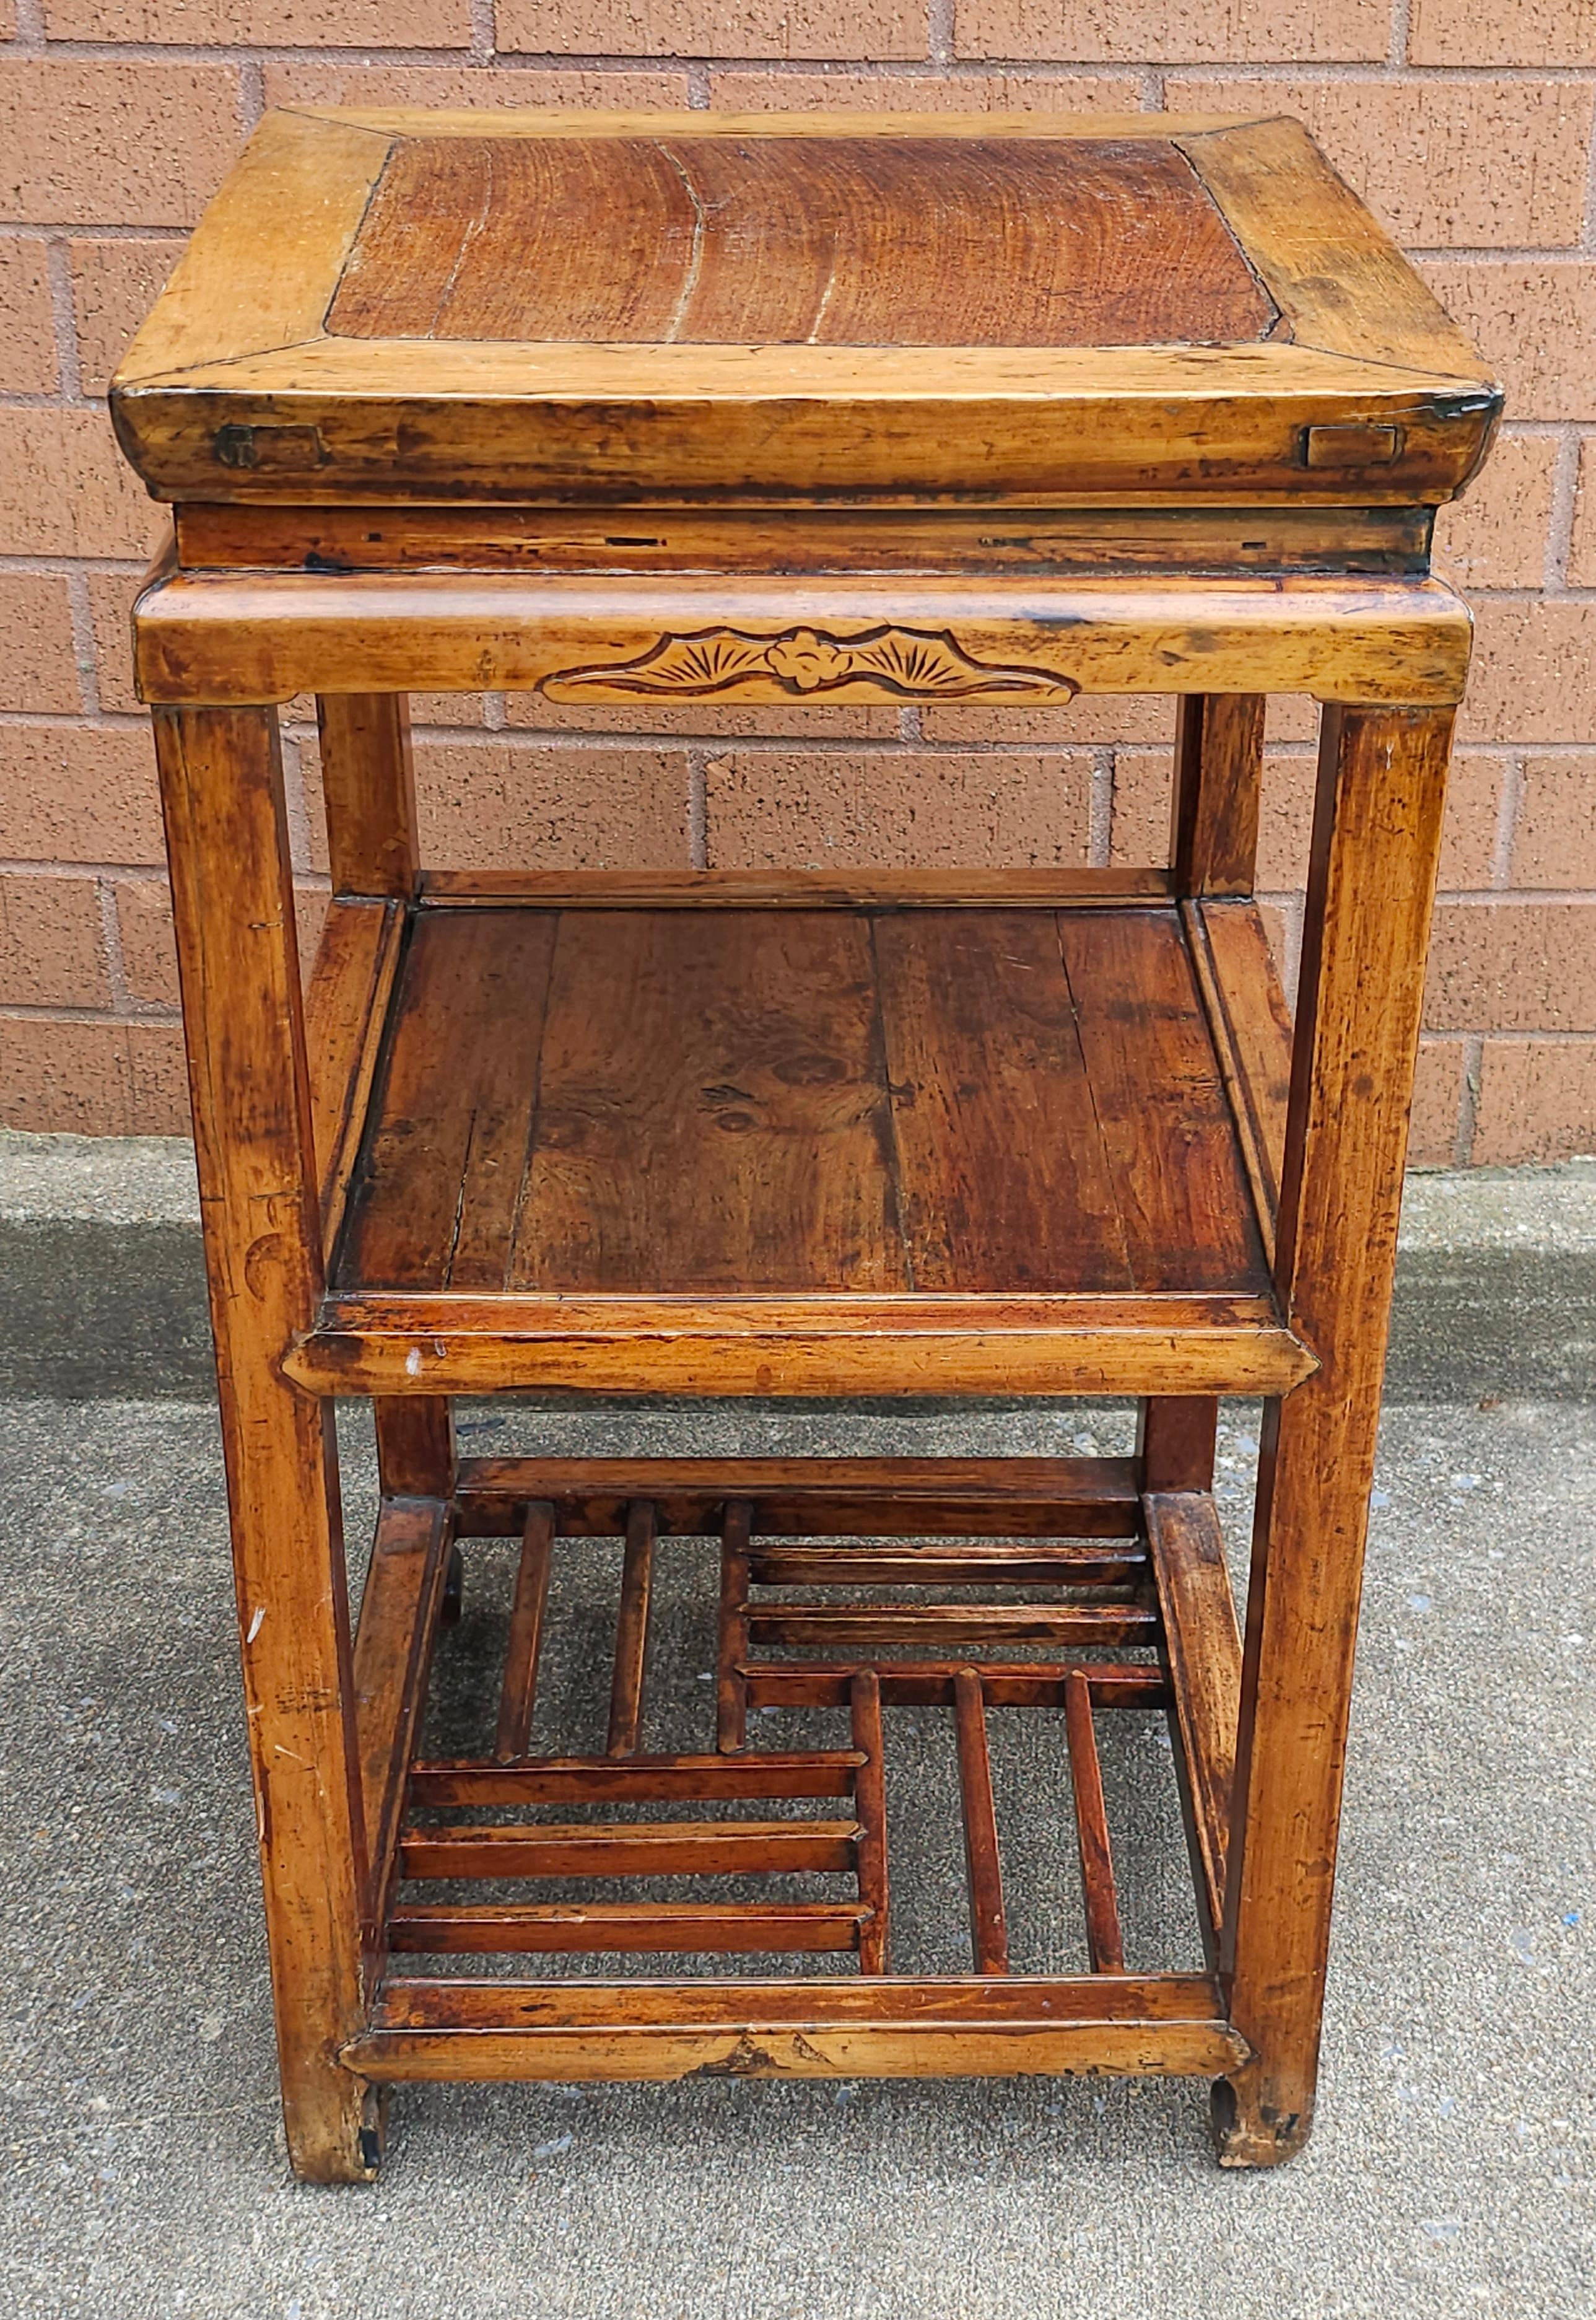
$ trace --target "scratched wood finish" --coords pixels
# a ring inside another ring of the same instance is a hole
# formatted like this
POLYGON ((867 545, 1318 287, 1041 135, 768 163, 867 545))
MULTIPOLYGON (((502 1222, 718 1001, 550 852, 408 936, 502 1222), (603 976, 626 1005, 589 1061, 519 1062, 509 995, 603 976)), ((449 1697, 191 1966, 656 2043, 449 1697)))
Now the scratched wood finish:
POLYGON ((1459 488, 1480 458, 1499 400, 1474 354, 1295 122, 1159 117, 1097 123, 1050 117, 843 118, 495 114, 492 118, 309 110, 268 115, 113 382, 113 412, 125 450, 158 493, 184 500, 572 500, 861 494, 1244 501, 1262 493, 1345 504, 1434 503, 1459 488))
POLYGON ((340 1288, 700 1294, 718 1290, 780 1292, 1261 1291, 1267 1279, 1222 1076, 1176 914, 1171 911, 852 912, 468 911, 425 911, 416 928, 337 1276, 340 1288))
POLYGON ((656 137, 473 140, 398 140, 350 252, 327 320, 333 335, 409 340, 1029 347, 1236 341, 1266 338, 1280 319, 1190 163, 1167 139, 972 140, 656 137))
POLYGON ((340 1511, 328 1411, 284 1381, 274 1355, 310 1321, 321 1281, 320 1232, 285 803, 276 719, 271 711, 167 711, 155 726, 169 856, 228 1482, 240 1645, 285 2125, 295 2170, 319 2180, 369 2180, 378 2161, 377 2119, 361 2080, 336 2059, 362 2020, 362 1908, 366 1869, 340 1511))
POLYGON ((1304 1025, 1294 1054, 1276 1264, 1283 1297, 1312 1338, 1323 1364, 1310 1385, 1266 1409, 1247 1620, 1222 1966, 1233 1976, 1233 2017, 1258 2058, 1215 2093, 1221 2159, 1238 2165, 1275 2164, 1303 2145, 1313 2114, 1351 1680, 1412 1083, 1453 720, 1448 713, 1412 710, 1330 714, 1323 725, 1310 868, 1299 1012, 1304 1025))

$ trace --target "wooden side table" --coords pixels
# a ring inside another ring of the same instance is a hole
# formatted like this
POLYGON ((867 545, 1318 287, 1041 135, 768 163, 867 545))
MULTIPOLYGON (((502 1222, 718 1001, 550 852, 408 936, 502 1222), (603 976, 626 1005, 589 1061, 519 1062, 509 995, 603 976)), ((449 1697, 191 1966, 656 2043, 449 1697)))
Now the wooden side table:
POLYGON ((1269 2164, 1299 2148, 1311 2123, 1359 1578, 1444 779, 1470 623, 1428 564, 1433 511, 1474 472, 1500 403, 1475 357, 1302 131, 1286 121, 439 114, 302 109, 267 116, 127 358, 112 395, 121 444, 176 525, 135 618, 163 779, 231 1503, 240 1628, 285 2107, 296 2170, 347 2181, 377 2167, 380 2090, 404 2080, 1108 2071, 1207 2075, 1225 2161, 1269 2164), (1011 873, 458 872, 420 866, 404 693, 487 688, 586 702, 1064 702, 1079 691, 1181 697, 1168 865, 1011 873), (1132 1459, 558 1463, 456 1456, 450 1397, 560 1387, 593 1393, 1134 1395, 1144 1413, 1132 1459), (991 1707, 1063 1709, 1086 1906, 1080 1971, 1013 1973, 986 1723, 991 1707), (970 1973, 892 1971, 882 1734, 904 1703, 952 1713, 970 1890, 970 1973), (1104 1713, 1168 1712, 1208 1959, 1195 1972, 1127 1966, 1096 1737, 1104 1713), (1317 697, 1323 730, 1294 1039, 1252 900, 1264 696, 1272 690, 1317 697), (605 1745, 529 1753, 551 1570, 573 1536, 624 1540, 605 1745), (642 1745, 655 1542, 720 1537, 719 1675, 699 1754, 663 1756, 642 1745), (501 1688, 472 1756, 421 1754, 429 1667, 467 1540, 521 1539, 501 1688), (276 711, 296 693, 319 696, 334 900, 302 1002, 276 711), (1211 1489, 1218 1397, 1267 1400, 1246 1649, 1241 1648, 1211 1489), (374 1401, 383 1498, 352 1638, 329 1409, 351 1393, 374 1401), (845 1972, 475 1979, 462 1958, 628 1953, 742 1959, 836 1952, 845 1972), (750 1705, 832 1712, 827 1747, 751 1748, 750 1705), (660 1875, 708 1899, 636 1899, 660 1875))

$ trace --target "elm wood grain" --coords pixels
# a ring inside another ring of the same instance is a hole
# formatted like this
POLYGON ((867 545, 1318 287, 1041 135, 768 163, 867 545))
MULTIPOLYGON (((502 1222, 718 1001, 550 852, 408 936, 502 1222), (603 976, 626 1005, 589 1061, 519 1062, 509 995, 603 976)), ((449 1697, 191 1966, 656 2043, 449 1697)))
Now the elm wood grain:
POLYGON ((721 1535, 720 1592, 717 1625, 717 1747, 729 1753, 745 1747, 747 1735, 747 1697, 740 1669, 749 1649, 748 1614, 751 1566, 749 1547, 753 1509, 748 1499, 727 1500, 721 1535))
POLYGON ((1132 1581, 1147 1570, 1146 1557, 1138 1550, 1077 1545, 1005 1545, 985 1547, 916 1545, 888 1552, 864 1545, 795 1548, 755 1548, 751 1560, 751 1575, 755 1585, 785 1587, 819 1585, 1031 1586, 1112 1587, 1132 1581))
POLYGON ((1213 1500, 1199 1489, 1150 1487, 1145 1503, 1147 1532, 1161 1619, 1160 1653, 1169 1674, 1177 1767, 1186 1818, 1200 1910, 1210 1948, 1216 1950, 1223 1917, 1227 1858, 1232 1819, 1236 1741, 1241 1681, 1241 1647, 1221 1527, 1213 1500))
POLYGON ((918 1290, 1020 1290, 1070 1284, 1089 1291, 1144 1286, 1130 1264, 1106 1154, 1103 1148, 1069 983, 1060 963, 1059 925, 1051 913, 994 910, 978 914, 919 912, 874 921, 873 943, 899 1190, 897 1209, 910 1283, 918 1290))
POLYGON ((657 870, 428 872, 420 882, 424 908, 567 908, 582 910, 773 910, 873 909, 893 911, 1037 907, 1120 907, 1131 902, 1168 902, 1176 899, 1172 878, 1164 869, 1051 867, 996 870, 858 869, 832 874, 798 869, 657 870))
POLYGON ((284 506, 192 503, 175 509, 178 560, 184 569, 428 570, 538 570, 578 572, 1000 573, 1024 579, 1065 571, 1177 570, 1196 575, 1237 570, 1383 575, 1426 572, 1433 513, 1424 507, 1041 508, 1021 510, 893 509, 628 509, 624 515, 545 507, 284 506))
MULTIPOLYGON (((868 929, 852 913, 571 913, 562 916, 550 979, 535 1118, 513 1236, 500 1259, 505 1287, 577 1291, 896 1288, 904 1284, 892 1183, 884 1161, 888 1095, 878 1060, 868 929)), ((481 939, 495 941, 503 915, 482 914, 481 939)), ((430 1287, 428 1273, 419 1268, 385 1278, 430 1287)), ((444 933, 460 919, 440 913, 428 921, 444 933)))
POLYGON ((284 1374, 314 1394, 436 1395, 572 1387, 588 1391, 774 1395, 949 1393, 1266 1394, 1288 1391, 1313 1369, 1313 1357, 1281 1324, 1270 1299, 1226 1296, 996 1298, 773 1298, 765 1301, 507 1297, 485 1300, 456 1292, 438 1296, 329 1297, 316 1327, 298 1338, 281 1364, 284 1374))
POLYGON ((1276 1218, 1279 1205, 1292 1065, 1293 1026, 1260 915, 1249 903, 1205 902, 1181 909, 1190 948, 1240 1137, 1243 1158, 1253 1183, 1261 1230, 1273 1264, 1276 1218))
POLYGON ((1091 1687, 1086 1676, 1077 1671, 1065 1678, 1064 1702, 1068 1751, 1076 1822, 1089 1960, 1093 1971, 1120 1975, 1124 1970, 1123 1943, 1118 1908, 1112 1852, 1095 1731, 1091 1687))
POLYGON ((651 1617, 655 1518, 652 1502, 638 1500, 628 1509, 619 1591, 607 1745, 610 1757, 624 1757, 638 1751, 651 1617))
POLYGON ((363 2020, 361 1904, 366 1875, 356 1728, 346 1711, 353 1677, 334 1445, 325 1408, 285 1382, 277 1364, 281 1349, 310 1323, 322 1283, 320 1228, 279 736, 275 713, 259 710, 162 711, 154 721, 167 844, 228 1483, 244 1684, 286 2134, 296 2171, 314 2180, 368 2180, 374 2171, 380 2127, 365 2086, 338 2057, 363 2020))
POLYGON ((366 1920, 377 1949, 390 1894, 411 1753, 424 1708, 429 1668, 446 1580, 452 1540, 446 1507, 433 1500, 383 1500, 380 1509, 355 1642, 350 1699, 358 1738, 362 1805, 369 1868, 366 1920))
POLYGON ((1155 1613, 1140 1605, 1061 1602, 1042 1604, 932 1604, 911 1602, 861 1604, 783 1602, 753 1602, 748 1614, 751 1643, 817 1649, 883 1645, 967 1647, 980 1644, 1070 1644, 1096 1648, 1152 1640, 1158 1624, 1155 1613))
POLYGON ((392 1951, 431 1954, 468 1953, 635 1952, 750 1954, 774 1952, 830 1952, 855 1949, 870 1911, 858 1902, 804 1902, 745 1904, 591 1902, 555 1904, 408 1905, 390 1917, 387 1935, 392 1951))
POLYGON ((1280 317, 1190 165, 1168 139, 948 140, 771 137, 751 141, 695 133, 557 140, 494 138, 487 128, 473 140, 413 136, 396 141, 346 263, 326 323, 333 336, 510 341, 1038 347, 1235 342, 1268 337, 1280 317), (602 269, 591 263, 595 240, 607 253, 602 269))
POLYGON ((1132 1460, 1113 1458, 934 1458, 542 1460, 469 1457, 459 1464, 455 1500, 456 1529, 463 1535, 513 1535, 522 1525, 527 1500, 545 1498, 556 1507, 562 1529, 572 1536, 623 1533, 627 1504, 636 1497, 652 1500, 662 1533, 716 1535, 735 1500, 753 1502, 758 1530, 771 1537, 933 1536, 1132 1540, 1139 1536, 1141 1475, 1132 1460))
POLYGON ((311 1087, 311 1120, 324 1249, 332 1250, 340 1229, 372 1088, 383 1027, 397 974, 404 933, 403 916, 393 903, 335 901, 329 904, 305 997, 305 1037, 311 1087))
POLYGON ((1222 1965, 1231 1980, 1232 2017, 1258 2058, 1215 2090, 1215 2124, 1225 2164, 1273 2164, 1300 2148, 1312 2125, 1353 1655, 1412 1081, 1453 718, 1445 711, 1418 710, 1333 712, 1323 720, 1276 1264, 1282 1297, 1322 1363, 1313 1381, 1266 1411, 1246 1636, 1222 1965))
POLYGON ((455 1763, 420 1761, 411 1765, 409 1800, 417 1808, 831 1797, 851 1797, 864 1756, 857 1748, 839 1751, 776 1752, 735 1755, 636 1754, 625 1760, 600 1756, 542 1759, 532 1764, 500 1767, 472 1760, 455 1763))
POLYGON ((494 1756, 500 1763, 509 1762, 527 1754, 533 1714, 555 1528, 555 1509, 548 1500, 533 1498, 526 1510, 495 1732, 494 1756))
POLYGON ((1008 1943, 981 1677, 977 1670, 963 1667, 952 1674, 955 1728, 969 1892, 971 1940, 977 1973, 998 1977, 1009 1972, 1008 1943))
POLYGON ((1159 912, 1126 911, 1111 914, 1059 913, 1059 940, 1091 1088, 1095 1124, 1103 1142, 1132 1278, 1139 1287, 1174 1291, 1207 1290, 1250 1278, 1264 1258, 1249 1215, 1246 1185, 1235 1148, 1235 1133, 1178 921, 1159 912))
POLYGON ((336 895, 376 896, 405 902, 414 891, 419 860, 417 806, 407 702, 402 695, 335 693, 319 697, 317 710, 331 882, 336 895))
POLYGON ((854 910, 421 911, 416 922, 338 1268, 339 1282, 428 1292, 458 1286, 547 1293, 859 1292, 1175 1291, 1264 1287, 1263 1249, 1245 1226, 1246 1192, 1211 1035, 1176 912, 1168 910, 911 911, 871 918, 854 910))
POLYGON ((854 1808, 859 1820, 853 1852, 860 1900, 870 1908, 870 1915, 861 1926, 859 1938, 859 1970, 861 1975, 886 1975, 889 1971, 889 1897, 884 1747, 880 1682, 873 1670, 861 1669, 853 1674, 848 1691, 853 1744, 863 1759, 854 1779, 854 1808))
POLYGON ((401 984, 389 1022, 384 1065, 373 1102, 338 1263, 345 1275, 401 1283, 419 1277, 441 1286, 500 1287, 532 1121, 544 1010, 555 941, 554 918, 530 912, 492 921, 421 915, 413 921, 401 984))
POLYGON ((1428 288, 1321 154, 1301 122, 1278 115, 1225 132, 1177 132, 1178 141, 1300 341, 1323 349, 1398 365, 1418 362, 1485 384, 1490 373, 1428 288))
POLYGON ((1264 745, 1265 696, 1251 694, 1187 694, 1179 701, 1173 790, 1170 862, 1180 895, 1251 895, 1254 884, 1264 745))
POLYGON ((861 1830, 857 1821, 785 1820, 627 1823, 410 1828, 401 1837, 400 1872, 407 1880, 650 1877, 690 1875, 731 1876, 852 1870, 861 1830))
POLYGON ((542 1984, 390 1977, 365 2030, 345 2051, 349 2062, 375 2080, 674 2080, 692 2074, 779 2077, 1005 2075, 1076 2071, 1202 2076, 1237 2066, 1245 2046, 1225 2021, 1218 1988, 1207 1976, 1006 1978, 777 1982, 542 1984))
MULTIPOLYGON (((780 580, 685 576, 594 582, 544 575, 176 574, 157 579, 135 605, 135 657, 140 694, 144 701, 284 702, 302 692, 532 690, 581 672, 582 699, 636 705, 634 682, 623 675, 608 692, 594 672, 638 661, 668 639, 720 634, 770 640, 804 630, 843 643, 885 628, 944 640, 966 659, 994 664, 993 699, 1013 698, 1009 667, 1045 672, 1062 702, 1073 689, 1112 693, 1299 692, 1345 702, 1454 702, 1461 697, 1469 645, 1469 616, 1451 589, 1437 579, 1063 579, 1026 583, 1023 603, 999 582, 964 578, 780 580)), ((788 702, 803 693, 769 667, 743 675, 725 697, 745 702, 788 702)), ((900 701, 902 689, 875 675, 856 674, 825 692, 834 702, 900 701)), ((694 698, 686 684, 668 686, 659 698, 694 698)))
MULTIPOLYGON (((1096 1706, 1157 1710, 1171 1704, 1165 1671, 1153 1665, 1127 1663, 1004 1663, 983 1659, 979 1668, 983 1697, 991 1707, 1063 1707, 1067 1682, 1078 1672, 1086 1679, 1096 1706)), ((750 1705, 792 1707, 846 1707, 858 1664, 852 1660, 828 1663, 816 1661, 753 1663, 744 1667, 750 1705)), ((952 1707, 955 1664, 942 1661, 882 1661, 873 1667, 883 1700, 893 1706, 952 1707)))

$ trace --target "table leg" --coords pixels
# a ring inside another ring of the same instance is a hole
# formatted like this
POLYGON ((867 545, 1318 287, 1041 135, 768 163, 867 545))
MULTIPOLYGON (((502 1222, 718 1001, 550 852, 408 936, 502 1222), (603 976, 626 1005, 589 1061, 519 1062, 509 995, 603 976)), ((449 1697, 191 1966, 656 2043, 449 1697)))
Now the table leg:
POLYGON ((1385 1350, 1406 1137, 1453 714, 1450 709, 1358 709, 1324 711, 1276 1272, 1284 1311, 1322 1364, 1316 1374, 1266 1412, 1246 1645, 1222 1971, 1229 1987, 1231 2019, 1254 2049, 1255 2060, 1213 2090, 1220 2157, 1235 2166, 1274 2164, 1301 2148, 1312 2125, 1357 1618, 1385 1350))
POLYGON ((158 708, 153 715, 167 825, 229 1494, 245 1690, 287 2138, 296 2174, 317 2180, 369 2180, 378 2163, 380 2123, 373 2090, 338 2059, 363 2022, 360 1898, 365 1876, 352 1709, 350 1646, 335 1445, 329 1409, 284 1381, 279 1364, 287 1346, 311 1322, 321 1287, 322 1258, 277 720, 275 708, 158 708))
MULTIPOLYGON (((1267 698, 1260 694, 1181 695, 1177 704, 1169 858, 1177 893, 1183 896, 1249 896, 1254 889, 1267 698)), ((1143 1488, 1150 1493, 1213 1488, 1218 1400, 1183 1398, 1141 1403, 1137 1449, 1144 1466, 1143 1488)))
MULTIPOLYGON (((337 694, 318 696, 318 721, 329 864, 335 893, 408 901, 414 891, 419 867, 419 827, 407 701, 403 694, 337 694)), ((374 1403, 383 1496, 450 1498, 456 1468, 451 1406, 446 1399, 392 1398, 374 1403)))

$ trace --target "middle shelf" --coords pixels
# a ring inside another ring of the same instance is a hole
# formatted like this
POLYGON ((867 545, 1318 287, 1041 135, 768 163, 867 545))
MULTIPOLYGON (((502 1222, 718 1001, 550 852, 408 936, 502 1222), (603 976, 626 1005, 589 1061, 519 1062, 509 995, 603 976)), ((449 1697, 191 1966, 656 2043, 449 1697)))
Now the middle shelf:
POLYGON ((329 1248, 328 1300, 289 1369, 316 1391, 441 1392, 555 1386, 692 1392, 1284 1391, 1313 1367, 1276 1310, 1269 1269, 1291 1036, 1258 915, 1251 903, 1176 903, 1144 874, 1019 874, 953 891, 946 883, 690 874, 430 881, 414 905, 335 902, 311 988, 311 1069, 329 1248))

